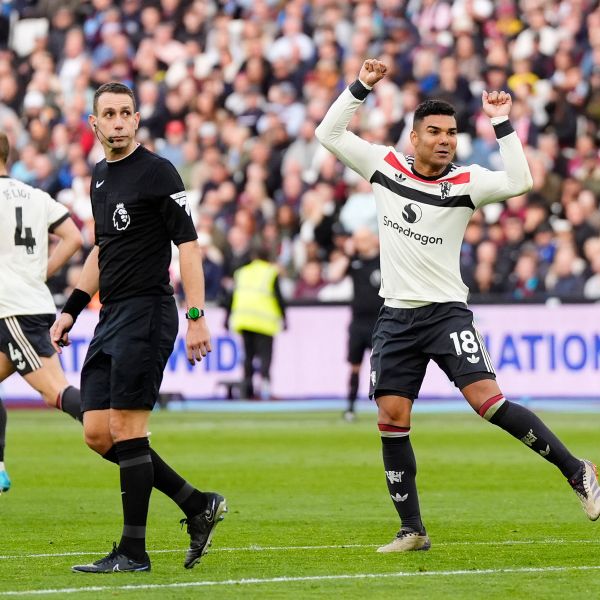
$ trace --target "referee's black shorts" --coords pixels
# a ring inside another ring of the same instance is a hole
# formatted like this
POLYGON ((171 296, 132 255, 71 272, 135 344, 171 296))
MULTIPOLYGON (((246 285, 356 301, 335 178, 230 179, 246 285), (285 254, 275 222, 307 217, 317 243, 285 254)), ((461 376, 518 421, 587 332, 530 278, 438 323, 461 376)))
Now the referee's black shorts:
POLYGON ((147 296, 128 299, 104 305, 100 312, 100 318, 86 356, 81 375, 81 389, 82 411, 109 409, 152 409, 157 400, 165 366, 172 351, 178 330, 178 314, 173 296, 147 296))
POLYGON ((374 331, 371 361, 371 377, 370 396, 399 395, 413 400, 417 398, 430 359, 435 361, 448 377, 460 389, 471 383, 484 379, 495 379, 495 372, 483 339, 474 324, 472 312, 461 302, 437 303, 413 309, 402 309, 383 306, 374 331))

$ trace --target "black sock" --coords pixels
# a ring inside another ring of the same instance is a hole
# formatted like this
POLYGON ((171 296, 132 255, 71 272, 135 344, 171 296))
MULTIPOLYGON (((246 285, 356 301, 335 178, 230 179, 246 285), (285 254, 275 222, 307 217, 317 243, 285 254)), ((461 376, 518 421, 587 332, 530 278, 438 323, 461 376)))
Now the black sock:
MULTIPOLYGON (((151 448, 150 451, 154 472, 154 487, 172 499, 182 510, 188 518, 195 516, 204 510, 207 504, 206 496, 202 492, 195 488, 174 471, 169 465, 165 463, 159 455, 151 448)), ((103 455, 103 458, 111 462, 118 464, 118 459, 116 454, 115 445, 108 452, 103 455)))
POLYGON ((349 394, 348 398, 349 404, 349 410, 353 412, 354 410, 354 405, 357 398, 359 383, 359 373, 352 372, 350 376, 349 387, 349 394))
POLYGON ((119 461, 117 456, 116 447, 114 444, 106 453, 102 455, 103 456, 101 457, 110 462, 118 465, 119 461))
POLYGON ((83 421, 83 417, 81 410, 80 390, 72 386, 69 386, 63 390, 59 396, 57 407, 58 408, 71 416, 75 419, 81 422, 83 421))
POLYGON ((411 429, 379 424, 382 435, 382 450, 387 486, 395 507, 401 519, 402 527, 408 527, 417 531, 424 530, 421 519, 416 482, 416 461, 408 433, 411 429), (402 434, 401 437, 386 437, 390 435, 402 434))
POLYGON ((0 462, 4 461, 5 442, 7 421, 7 412, 4 404, 0 398, 0 462))
POLYGON ((144 437, 117 442, 115 448, 120 468, 121 494, 124 519, 123 533, 118 547, 119 552, 135 560, 140 561, 144 559, 145 549, 146 525, 150 496, 153 485, 153 468, 148 439, 144 437))
POLYGON ((506 431, 529 447, 548 461, 557 466, 566 478, 570 478, 577 472, 581 465, 580 460, 573 456, 563 444, 535 414, 523 406, 506 400, 501 394, 490 399, 481 408, 478 414, 506 431))
POLYGON ((154 472, 154 486, 174 501, 182 510, 188 518, 195 516, 203 511, 207 505, 207 500, 205 494, 195 488, 170 467, 152 448, 150 451, 154 472))

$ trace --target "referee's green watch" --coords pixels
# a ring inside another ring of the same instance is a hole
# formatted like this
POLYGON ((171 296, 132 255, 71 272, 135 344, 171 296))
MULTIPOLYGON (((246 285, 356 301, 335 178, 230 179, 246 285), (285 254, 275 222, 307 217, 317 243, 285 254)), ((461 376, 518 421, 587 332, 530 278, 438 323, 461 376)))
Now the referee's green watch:
POLYGON ((199 309, 196 307, 190 307, 187 311, 185 315, 187 320, 188 319, 193 320, 195 321, 201 317, 203 317, 205 314, 203 309, 199 309))

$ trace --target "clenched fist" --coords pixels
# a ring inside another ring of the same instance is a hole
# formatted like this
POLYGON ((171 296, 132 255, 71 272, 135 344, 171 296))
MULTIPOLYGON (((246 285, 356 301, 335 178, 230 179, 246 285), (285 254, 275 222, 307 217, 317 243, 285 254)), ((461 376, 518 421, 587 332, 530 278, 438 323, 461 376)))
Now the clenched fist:
POLYGON ((373 86, 384 77, 387 71, 387 67, 384 63, 374 59, 368 59, 364 61, 359 74, 359 79, 366 84, 370 86, 373 86))
POLYGON ((489 92, 484 90, 482 94, 482 103, 483 111, 489 118, 509 115, 512 105, 512 100, 511 95, 503 91, 491 91, 489 92))

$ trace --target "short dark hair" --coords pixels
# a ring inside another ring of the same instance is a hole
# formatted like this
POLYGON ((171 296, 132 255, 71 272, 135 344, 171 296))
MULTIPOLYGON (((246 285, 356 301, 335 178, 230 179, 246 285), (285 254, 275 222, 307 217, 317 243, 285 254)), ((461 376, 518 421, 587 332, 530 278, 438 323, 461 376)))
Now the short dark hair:
POLYGON ((7 136, 5 132, 0 132, 0 162, 7 164, 10 151, 10 144, 7 136))
POLYGON ((125 84, 118 82, 109 82, 100 86, 95 92, 93 100, 93 111, 94 115, 97 115, 97 106, 99 97, 105 93, 126 94, 131 98, 135 112, 136 108, 135 98, 132 90, 125 84))
POLYGON ((270 251, 268 247, 264 245, 260 245, 253 250, 252 255, 253 258, 259 260, 270 262, 271 256, 270 251))
POLYGON ((444 115, 456 117, 456 110, 452 104, 442 100, 434 100, 430 99, 424 101, 418 105, 415 111, 413 121, 413 128, 426 117, 432 115, 444 115))

